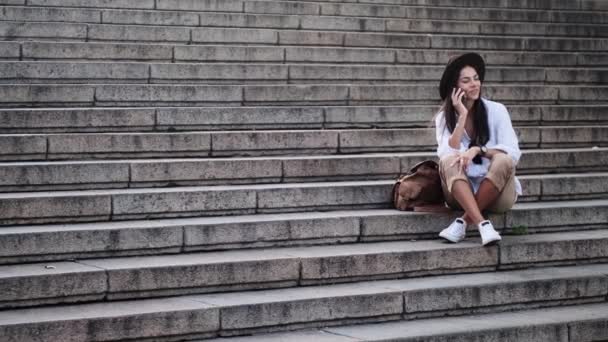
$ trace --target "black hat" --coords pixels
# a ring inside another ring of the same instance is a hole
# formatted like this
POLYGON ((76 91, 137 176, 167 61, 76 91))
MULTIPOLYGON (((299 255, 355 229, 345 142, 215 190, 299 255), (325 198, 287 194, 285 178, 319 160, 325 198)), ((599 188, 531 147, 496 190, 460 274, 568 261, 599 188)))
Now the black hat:
POLYGON ((467 53, 462 55, 451 58, 444 71, 440 82, 439 89, 440 96, 443 101, 447 98, 451 91, 450 87, 454 84, 459 76, 459 73, 462 68, 466 66, 472 66, 477 72, 480 80, 483 82, 485 74, 485 63, 482 57, 476 53, 467 53))

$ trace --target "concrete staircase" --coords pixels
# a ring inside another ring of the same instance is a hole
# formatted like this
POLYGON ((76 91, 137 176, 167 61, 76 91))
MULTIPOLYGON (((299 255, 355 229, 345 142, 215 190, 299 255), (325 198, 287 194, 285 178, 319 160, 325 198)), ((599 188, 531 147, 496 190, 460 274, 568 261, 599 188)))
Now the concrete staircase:
POLYGON ((338 0, 310 1, 196 0, 0 0, 0 341, 298 341, 608 341, 608 2, 601 0, 338 0), (437 84, 449 56, 465 51, 479 51, 488 63, 484 95, 507 105, 524 151, 517 170, 525 190, 514 210, 491 218, 504 237, 501 245, 483 248, 475 231, 464 243, 445 244, 436 235, 459 213, 444 215, 390 210, 393 180, 418 161, 434 157, 435 141, 431 120, 438 107, 437 84))

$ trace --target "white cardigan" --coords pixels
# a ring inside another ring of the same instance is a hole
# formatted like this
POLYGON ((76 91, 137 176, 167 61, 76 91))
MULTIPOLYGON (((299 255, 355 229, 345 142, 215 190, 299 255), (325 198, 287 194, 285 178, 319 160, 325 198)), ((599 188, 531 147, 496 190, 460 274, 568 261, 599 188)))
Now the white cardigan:
MULTIPOLYGON (((509 113, 503 104, 482 98, 483 103, 487 109, 489 133, 489 140, 485 146, 489 149, 498 149, 503 151, 511 157, 516 166, 521 156, 521 152, 518 145, 518 139, 511 122, 509 113)), ((440 112, 435 119, 436 135, 438 146, 437 153, 440 158, 449 154, 466 151, 471 141, 465 130, 461 140, 459 149, 455 149, 448 145, 451 134, 447 128, 443 112, 440 112)), ((473 187, 474 192, 476 193, 481 182, 487 173, 489 168, 490 162, 488 158, 482 158, 482 164, 469 164, 467 175, 473 187)), ((518 195, 522 195, 522 189, 521 184, 517 178, 515 178, 516 191, 518 195)))

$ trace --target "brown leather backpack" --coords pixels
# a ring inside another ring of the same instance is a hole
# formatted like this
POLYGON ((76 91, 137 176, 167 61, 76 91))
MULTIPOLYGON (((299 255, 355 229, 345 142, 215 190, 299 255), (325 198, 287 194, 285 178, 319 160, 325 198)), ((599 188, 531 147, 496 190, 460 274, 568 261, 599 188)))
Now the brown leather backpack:
POLYGON ((450 210, 444 205, 445 201, 442 189, 438 164, 432 160, 426 160, 413 166, 408 173, 398 179, 393 188, 393 203, 395 208, 400 210, 429 211, 437 211, 442 212, 450 210))

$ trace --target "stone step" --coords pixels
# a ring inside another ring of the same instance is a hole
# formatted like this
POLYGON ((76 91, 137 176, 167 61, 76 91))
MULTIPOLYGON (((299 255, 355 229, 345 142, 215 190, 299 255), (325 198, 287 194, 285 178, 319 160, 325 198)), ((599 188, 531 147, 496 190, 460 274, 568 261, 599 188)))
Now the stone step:
MULTIPOLYGON (((608 234, 606 230, 578 231, 522 236, 505 236, 500 246, 482 247, 479 241, 468 241, 457 244, 449 244, 435 240, 360 243, 328 246, 315 246, 180 254, 174 255, 94 259, 0 266, 2 287, 15 289, 2 294, 0 305, 4 308, 19 306, 98 300, 118 300, 187 294, 290 287, 371 280, 491 271, 527 267, 570 265, 606 262, 608 255, 606 245, 608 234)), ((605 285, 601 292, 607 292, 605 285)), ((237 300, 234 294, 230 297, 237 300)))
MULTIPOLYGON (((276 85, 149 85, 127 84, 48 84, 40 85, 0 84, 0 107, 71 107, 96 106, 100 107, 149 106, 249 106, 350 105, 376 105, 437 104, 438 98, 436 85, 382 85, 336 84, 276 85)), ((580 104, 605 103, 608 99, 608 86, 511 85, 491 83, 484 85, 484 94, 490 99, 507 104, 580 104)))
MULTIPOLYGON (((363 183, 346 183, 341 187, 313 184, 214 186, 126 189, 90 190, 55 192, 17 192, 0 194, 0 205, 4 209, 0 214, 0 225, 8 225, 69 222, 114 221, 136 219, 180 217, 236 215, 259 213, 290 212, 320 209, 324 210, 347 208, 391 208, 391 191, 393 181, 368 181, 363 183)), ((608 193, 607 173, 590 173, 535 175, 519 176, 524 191, 519 201, 607 198, 608 193)))
MULTIPOLYGON (((208 217, 69 224, 3 227, 0 232, 0 264, 92 258, 161 254, 198 251, 206 251, 307 245, 350 243, 376 241, 434 239, 442 228, 450 224, 457 212, 441 215, 430 213, 402 212, 390 209, 262 214, 225 217, 208 217)), ((608 199, 570 201, 517 203, 512 210, 504 214, 494 214, 490 217, 496 229, 504 235, 511 235, 608 228, 608 199)), ((468 241, 478 241, 478 237, 469 237, 468 241)), ((469 231, 469 236, 477 236, 477 232, 469 231)))
POLYGON ((608 38, 553 38, 529 36, 477 35, 418 34, 392 33, 379 32, 375 33, 301 30, 233 28, 179 27, 134 25, 87 24, 31 22, 6 22, 0 22, 0 38, 7 40, 33 40, 48 39, 62 41, 91 41, 175 43, 200 44, 226 44, 276 45, 367 47, 398 48, 508 50, 573 51, 605 51, 608 45, 608 38))
MULTIPOLYGON (((35 331, 48 337, 60 339, 61 335, 53 335, 50 326, 62 324, 70 326, 78 320, 87 322, 95 318, 100 321, 122 314, 134 320, 146 321, 144 313, 139 309, 129 308, 125 303, 137 308, 141 304, 156 304, 158 312, 165 315, 175 314, 175 305, 181 302, 190 309, 198 305, 198 316, 205 313, 208 317, 207 325, 215 327, 215 334, 226 336, 308 327, 322 327, 359 322, 399 320, 421 317, 433 317, 443 314, 456 315, 506 311, 513 308, 537 308, 599 302, 606 306, 605 301, 608 266, 601 264, 592 266, 542 268, 531 270, 463 275, 440 276, 401 280, 366 282, 347 284, 208 295, 195 295, 138 301, 69 305, 59 307, 7 310, 0 313, 0 331, 11 331, 24 338, 35 331), (17 328, 18 321, 24 325, 17 328), (117 305, 110 310, 109 305, 117 305)), ((89 337, 82 340, 96 340, 89 337)))
MULTIPOLYGON (((203 46, 170 44, 146 44, 83 42, 44 42, 40 41, 24 42, 0 42, 0 58, 7 59, 35 60, 110 61, 211 62, 245 62, 249 64, 256 63, 344 63, 393 64, 430 64, 443 66, 452 55, 464 53, 466 50, 366 48, 328 47, 223 45, 207 45, 203 46)), ((522 66, 586 66, 591 67, 608 65, 606 54, 599 52, 591 52, 499 51, 485 50, 480 52, 489 65, 522 66)))
POLYGON ((574 342, 593 341, 599 338, 607 338, 608 306, 604 303, 597 303, 556 308, 529 310, 521 310, 514 312, 443 318, 435 318, 422 320, 355 325, 317 330, 307 330, 284 333, 265 334, 245 337, 223 338, 204 340, 210 342, 278 342, 282 341, 303 342, 313 341, 326 342, 387 341, 419 342, 424 341, 444 342, 451 341, 530 341, 541 342, 570 341, 574 342))
POLYGON ((449 20, 445 18, 434 19, 392 19, 361 17, 324 16, 314 15, 284 15, 220 13, 198 13, 178 11, 140 10, 98 10, 75 8, 30 7, 5 6, 0 14, 0 21, 18 21, 29 22, 33 21, 108 24, 144 25, 163 26, 268 28, 343 31, 364 31, 418 33, 447 33, 505 35, 522 35, 604 37, 608 36, 608 27, 601 24, 519 22, 499 21, 499 17, 491 21, 449 20))
MULTIPOLYGON (((43 134, 8 134, 0 135, 0 160, 66 160, 124 158, 181 157, 227 157, 285 155, 307 155, 314 154, 327 155, 372 152, 416 152, 436 150, 437 144, 434 128, 410 128, 406 129, 314 130, 233 131, 223 132, 140 132, 43 134)), ((608 126, 576 126, 572 127, 554 126, 532 127, 515 127, 520 148, 543 148, 604 147, 608 146, 608 126)))
MULTIPOLYGON (((478 0, 472 1, 436 0, 382 0, 378 1, 362 0, 309 0, 312 2, 347 4, 357 3, 364 4, 376 4, 397 5, 404 6, 449 7, 458 9, 458 7, 476 7, 476 9, 492 8, 507 9, 547 9, 551 10, 558 9, 587 11, 588 10, 595 10, 606 9, 605 2, 596 0, 583 0, 573 1, 566 3, 554 0, 533 1, 523 0, 515 0, 503 1, 499 0, 485 1, 478 0)), ((302 1, 300 0, 283 0, 286 1, 302 1)))
MULTIPOLYGON (((443 72, 445 66, 388 66, 317 64, 266 64, 182 63, 143 63, 71 62, 16 62, 0 62, 0 83, 164 83, 217 84, 318 83, 363 83, 436 84, 443 72)), ((608 68, 583 68, 493 67, 486 74, 485 81, 497 83, 506 82, 517 82, 539 84, 571 84, 575 85, 594 84, 608 84, 608 68)))
MULTIPOLYGON (((393 106, 325 107, 310 106, 300 107, 251 107, 121 108, 0 109, 0 133, 51 133, 74 132, 151 131, 192 131, 296 129, 369 128, 427 128, 438 109, 436 105, 428 106, 393 106)), ((607 105, 518 105, 514 104, 507 106, 514 126, 569 126, 608 125, 607 105)))
MULTIPOLYGON (((27 2, 28 6, 60 7, 142 9, 196 11, 214 11, 257 13, 277 13, 295 15, 311 14, 332 15, 338 13, 342 15, 353 15, 370 14, 374 16, 405 17, 428 15, 426 11, 416 11, 418 6, 427 11, 434 10, 437 16, 448 11, 456 12, 459 17, 463 16, 466 12, 463 8, 476 7, 474 19, 481 17, 492 17, 493 13, 509 11, 504 17, 516 17, 511 20, 549 21, 566 20, 574 20, 580 22, 590 22, 585 20, 598 14, 590 10, 604 10, 608 9, 602 1, 571 1, 566 3, 558 1, 531 2, 527 1, 512 1, 507 4, 503 1, 490 3, 482 1, 471 2, 451 1, 432 2, 424 1, 389 1, 354 4, 350 1, 342 1, 325 3, 321 2, 285 1, 225 1, 221 2, 213 0, 200 1, 154 0, 141 1, 136 4, 131 4, 125 1, 113 1, 91 0, 87 1, 61 0, 35 0, 27 2)), ((26 0, 2 0, 2 4, 13 5, 26 5, 26 0)))
MULTIPOLYGON (((430 151, 424 152, 361 154, 354 155, 261 157, 257 158, 165 159, 119 160, 97 161, 5 162, 0 165, 0 191, 7 192, 117 188, 131 188, 206 185, 277 183, 333 181, 378 179, 382 180, 395 179, 398 175, 406 173, 412 165, 426 159, 436 159, 436 154, 430 151)), ((525 150, 517 167, 518 174, 570 172, 608 171, 608 148, 575 148, 565 149, 525 150)))

